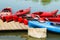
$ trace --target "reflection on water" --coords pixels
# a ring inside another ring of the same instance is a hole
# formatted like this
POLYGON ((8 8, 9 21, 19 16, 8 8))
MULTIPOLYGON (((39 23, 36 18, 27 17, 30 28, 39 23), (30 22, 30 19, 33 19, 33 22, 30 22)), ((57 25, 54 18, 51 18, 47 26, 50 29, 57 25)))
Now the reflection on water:
POLYGON ((35 38, 28 36, 28 40, 46 40, 46 38, 40 38, 42 39, 36 38, 35 38))
POLYGON ((21 30, 22 31, 16 30, 18 31, 0 31, 0 40, 47 40, 44 38, 40 38, 40 39, 29 37, 27 33, 29 32, 26 30, 25 31, 21 30))
POLYGON ((39 2, 39 0, 31 0, 34 2, 39 2))
POLYGON ((51 3, 51 1, 59 2, 58 1, 60 0, 24 0, 27 1, 38 2, 43 4, 41 5, 46 5, 50 3, 51 3))
POLYGON ((28 36, 27 35, 27 31, 21 31, 23 30, 19 31, 18 30, 16 31, 4 31, 0 32, 0 40, 26 40, 28 36))
POLYGON ((60 40, 60 34, 56 33, 49 32, 47 33, 48 37, 47 35, 47 40, 60 40))
POLYGON ((48 4, 52 1, 50 0, 41 0, 41 3, 44 5, 48 4))

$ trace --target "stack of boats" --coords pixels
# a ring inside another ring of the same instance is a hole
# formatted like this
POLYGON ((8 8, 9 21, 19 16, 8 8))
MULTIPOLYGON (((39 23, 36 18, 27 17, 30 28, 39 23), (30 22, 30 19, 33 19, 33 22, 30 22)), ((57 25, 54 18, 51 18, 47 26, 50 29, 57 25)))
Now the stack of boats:
POLYGON ((51 12, 36 12, 29 14, 29 13, 31 9, 31 7, 28 8, 23 10, 19 10, 15 13, 12 13, 12 9, 10 8, 4 8, 0 13, 0 19, 2 19, 4 23, 6 20, 8 22, 13 21, 21 23, 25 23, 23 24, 28 25, 31 27, 36 28, 47 28, 48 32, 49 31, 60 33, 60 14, 57 14, 58 10, 55 10, 51 12))

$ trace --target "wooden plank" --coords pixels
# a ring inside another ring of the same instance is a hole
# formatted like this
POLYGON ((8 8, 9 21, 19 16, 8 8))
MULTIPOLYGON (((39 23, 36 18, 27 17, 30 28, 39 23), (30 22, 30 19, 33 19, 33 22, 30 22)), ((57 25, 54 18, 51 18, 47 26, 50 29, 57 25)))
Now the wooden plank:
POLYGON ((9 27, 11 30, 14 29, 10 21, 9 23, 6 23, 10 26, 9 27))
POLYGON ((8 29, 11 29, 9 28, 9 25, 7 25, 7 22, 3 22, 3 25, 5 25, 3 26, 4 27, 4 30, 8 30, 8 29), (5 27, 4 26, 5 26, 5 27))
POLYGON ((2 29, 1 20, 0 21, 0 31, 2 29))
POLYGON ((19 22, 15 22, 15 23, 19 29, 23 29, 21 25, 20 26, 19 22))
POLYGON ((1 30, 5 29, 5 27, 2 20, 0 18, 0 30, 1 30))
POLYGON ((27 25, 24 26, 28 29, 30 27, 27 25))
POLYGON ((13 29, 19 29, 16 25, 14 21, 10 22, 11 26, 12 24, 13 29))
POLYGON ((22 28, 25 29, 26 29, 26 28, 23 23, 19 23, 22 28))
POLYGON ((9 22, 3 22, 0 18, 0 30, 17 30, 17 29, 21 30, 28 29, 28 25, 23 25, 25 24, 13 21, 9 22))

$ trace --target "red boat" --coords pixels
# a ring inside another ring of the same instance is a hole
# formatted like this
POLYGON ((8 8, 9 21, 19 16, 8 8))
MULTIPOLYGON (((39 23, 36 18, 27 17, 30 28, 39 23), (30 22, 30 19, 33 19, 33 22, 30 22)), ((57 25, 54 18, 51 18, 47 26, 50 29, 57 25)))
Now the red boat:
POLYGON ((1 12, 0 14, 3 16, 10 15, 12 15, 12 10, 9 6, 8 8, 4 8, 1 12))
POLYGON ((24 19, 23 22, 25 25, 28 25, 28 20, 26 19, 24 19))
POLYGON ((23 19, 24 18, 20 17, 18 18, 18 22, 23 23, 23 19))
POLYGON ((21 10, 18 11, 14 14, 18 16, 24 15, 28 13, 29 13, 31 8, 27 8, 29 9, 21 10))
POLYGON ((52 17, 56 15, 58 11, 59 10, 55 10, 51 12, 34 12, 33 14, 39 15, 41 17, 52 17))
POLYGON ((11 17, 12 13, 12 9, 10 8, 5 8, 0 12, 0 16, 3 21, 7 20, 5 21, 10 20, 12 19, 10 18, 8 19, 7 17, 11 17))
POLYGON ((56 17, 60 17, 60 14, 57 14, 56 17))
POLYGON ((18 20, 18 16, 17 15, 13 15, 12 19, 13 17, 13 21, 17 22, 18 20))
POLYGON ((35 18, 36 15, 39 15, 37 16, 45 18, 48 17, 46 18, 51 17, 57 16, 56 15, 58 11, 59 10, 55 10, 51 12, 35 12, 31 14, 25 15, 28 16, 32 16, 30 17, 35 18))
POLYGON ((12 18, 14 17, 11 15, 7 16, 9 15, 5 16, 5 20, 8 22, 14 20, 12 18))
POLYGON ((51 18, 48 18, 49 21, 56 22, 60 22, 60 17, 55 17, 51 18))

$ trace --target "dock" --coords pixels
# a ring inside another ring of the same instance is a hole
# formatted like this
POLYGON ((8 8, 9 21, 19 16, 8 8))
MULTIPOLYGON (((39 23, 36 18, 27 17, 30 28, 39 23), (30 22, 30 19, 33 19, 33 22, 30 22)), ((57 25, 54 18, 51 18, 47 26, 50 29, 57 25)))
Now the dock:
POLYGON ((9 22, 3 22, 0 18, 0 31, 3 30, 27 30, 29 28, 28 25, 23 25, 25 24, 13 21, 9 22))

